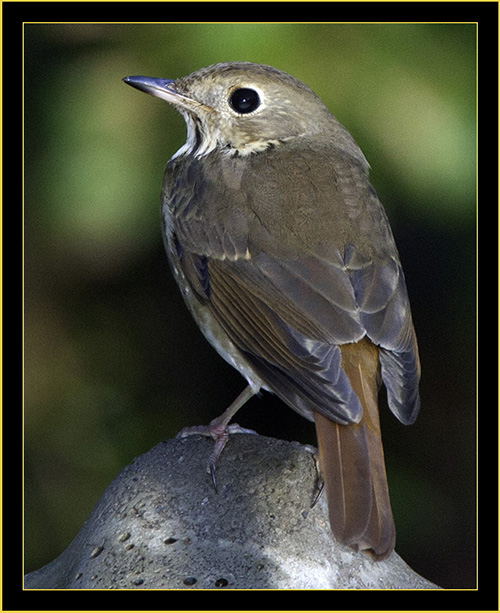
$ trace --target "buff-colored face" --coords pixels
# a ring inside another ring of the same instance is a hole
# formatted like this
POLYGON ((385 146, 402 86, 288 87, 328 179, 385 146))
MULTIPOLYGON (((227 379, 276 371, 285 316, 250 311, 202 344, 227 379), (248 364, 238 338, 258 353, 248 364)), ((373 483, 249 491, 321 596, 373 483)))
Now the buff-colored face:
POLYGON ((155 96, 162 98, 177 108, 185 118, 188 130, 187 142, 177 155, 193 154, 197 157, 202 156, 219 147, 229 154, 249 155, 301 135, 315 134, 320 131, 334 119, 318 97, 307 86, 290 76, 274 68, 247 63, 216 64, 176 80, 148 79, 144 77, 128 77, 127 82, 155 96), (144 79, 140 82, 134 83, 133 79, 144 79))

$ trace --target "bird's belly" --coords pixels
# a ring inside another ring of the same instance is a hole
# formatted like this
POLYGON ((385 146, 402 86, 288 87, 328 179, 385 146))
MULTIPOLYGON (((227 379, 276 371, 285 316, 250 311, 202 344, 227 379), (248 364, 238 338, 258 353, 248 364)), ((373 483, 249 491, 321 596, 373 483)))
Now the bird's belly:
POLYGON ((194 319, 205 337, 220 355, 244 377, 252 389, 256 393, 262 388, 269 391, 260 378, 254 371, 250 364, 246 361, 241 353, 232 342, 222 327, 211 313, 209 308, 200 303, 200 302, 194 294, 182 271, 172 256, 170 259, 175 278, 178 284, 184 299, 194 319))

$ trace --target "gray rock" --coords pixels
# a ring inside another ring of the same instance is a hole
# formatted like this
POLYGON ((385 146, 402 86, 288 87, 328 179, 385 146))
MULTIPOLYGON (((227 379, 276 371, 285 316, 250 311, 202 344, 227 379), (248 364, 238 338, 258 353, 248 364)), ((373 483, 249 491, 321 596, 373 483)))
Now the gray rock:
POLYGON ((216 493, 205 468, 214 441, 198 436, 165 441, 135 460, 116 477, 103 494, 75 539, 59 557, 39 570, 25 575, 25 589, 162 589, 440 589, 418 575, 395 553, 381 563, 336 543, 331 537, 324 494, 312 508, 317 491, 317 477, 313 455, 305 446, 255 435, 238 434, 231 437, 218 463, 216 493))

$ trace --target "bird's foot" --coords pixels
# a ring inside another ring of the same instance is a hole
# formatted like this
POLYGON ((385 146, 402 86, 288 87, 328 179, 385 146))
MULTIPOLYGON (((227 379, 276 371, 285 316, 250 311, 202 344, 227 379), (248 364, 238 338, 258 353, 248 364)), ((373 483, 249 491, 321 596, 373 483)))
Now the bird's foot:
POLYGON ((309 445, 305 445, 306 451, 311 454, 315 463, 316 475, 315 486, 315 490, 311 504, 312 509, 317 503, 324 489, 324 481, 320 466, 319 457, 319 453, 317 449, 309 445))
POLYGON ((209 425, 203 426, 199 426, 187 427, 181 430, 176 436, 178 438, 184 438, 193 435, 199 435, 211 437, 215 442, 214 447, 209 457, 206 470, 210 475, 215 490, 217 490, 216 474, 215 476, 217 462, 231 434, 258 434, 253 430, 244 428, 235 423, 231 424, 221 423, 217 417, 209 425))
POLYGON ((215 445, 208 462, 207 471, 211 476, 212 482, 215 490, 217 491, 215 472, 218 459, 222 452, 229 438, 229 434, 257 434, 252 430, 243 428, 237 424, 228 424, 236 413, 259 389, 249 385, 243 391, 231 404, 222 415, 211 421, 208 426, 197 426, 185 428, 178 433, 176 437, 183 438, 195 434, 212 437, 215 441, 215 445))

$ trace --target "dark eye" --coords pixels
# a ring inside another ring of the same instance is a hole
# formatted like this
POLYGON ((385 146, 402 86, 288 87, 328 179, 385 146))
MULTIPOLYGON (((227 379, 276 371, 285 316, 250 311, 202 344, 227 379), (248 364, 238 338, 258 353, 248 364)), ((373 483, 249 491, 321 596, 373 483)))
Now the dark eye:
POLYGON ((238 113, 243 114, 251 113, 259 107, 260 103, 260 99, 258 94, 255 90, 247 88, 241 88, 234 91, 229 98, 229 102, 232 108, 238 113))

